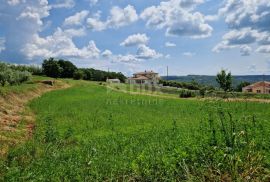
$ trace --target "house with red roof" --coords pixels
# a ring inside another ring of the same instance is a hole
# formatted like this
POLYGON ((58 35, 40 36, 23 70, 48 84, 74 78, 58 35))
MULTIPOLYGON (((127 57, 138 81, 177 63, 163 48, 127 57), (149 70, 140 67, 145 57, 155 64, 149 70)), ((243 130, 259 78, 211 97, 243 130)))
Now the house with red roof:
POLYGON ((264 81, 260 81, 262 82, 258 82, 242 88, 242 92, 249 93, 267 94, 270 94, 270 82, 264 81))
POLYGON ((145 84, 154 85, 158 84, 158 83, 160 79, 159 74, 155 72, 151 71, 146 71, 142 72, 139 72, 132 75, 134 76, 127 79, 127 83, 132 84, 145 84))

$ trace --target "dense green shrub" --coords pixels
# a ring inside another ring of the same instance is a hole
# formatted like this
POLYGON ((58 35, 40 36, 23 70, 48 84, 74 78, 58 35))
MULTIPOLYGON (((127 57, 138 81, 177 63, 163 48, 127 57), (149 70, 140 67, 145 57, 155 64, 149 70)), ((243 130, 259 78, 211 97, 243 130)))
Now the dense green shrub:
POLYGON ((194 81, 188 82, 182 82, 172 81, 160 80, 160 82, 158 82, 164 86, 166 86, 180 88, 192 90, 199 90, 203 88, 207 90, 210 90, 215 89, 213 87, 200 84, 193 80, 194 81))
POLYGON ((4 63, 0 63, 0 82, 1 86, 5 86, 7 83, 11 85, 18 85, 31 79, 31 73, 27 71, 20 71, 13 65, 8 64, 4 63))
POLYGON ((79 80, 83 79, 84 75, 84 72, 81 70, 76 70, 73 75, 73 79, 78 80, 79 80))
POLYGON ((31 73, 33 75, 43 75, 42 68, 40 66, 34 65, 9 65, 9 66, 12 70, 23 71, 21 72, 26 71, 27 71, 31 73))
POLYGON ((187 90, 181 90, 180 93, 179 97, 182 98, 186 98, 195 97, 196 95, 193 91, 187 90))

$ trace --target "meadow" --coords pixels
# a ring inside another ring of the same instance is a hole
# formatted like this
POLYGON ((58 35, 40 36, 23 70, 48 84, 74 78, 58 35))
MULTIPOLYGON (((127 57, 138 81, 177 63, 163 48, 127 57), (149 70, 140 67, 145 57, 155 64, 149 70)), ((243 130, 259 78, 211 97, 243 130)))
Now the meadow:
POLYGON ((166 98, 160 96, 134 95, 117 91, 95 82, 72 81, 73 87, 66 89, 49 92, 29 103, 30 108, 36 116, 36 125, 32 139, 22 144, 12 147, 6 157, 0 159, 0 181, 270 181, 270 127, 269 123, 270 113, 270 108, 268 103, 242 102, 227 102, 220 100, 207 101, 192 99, 166 98))

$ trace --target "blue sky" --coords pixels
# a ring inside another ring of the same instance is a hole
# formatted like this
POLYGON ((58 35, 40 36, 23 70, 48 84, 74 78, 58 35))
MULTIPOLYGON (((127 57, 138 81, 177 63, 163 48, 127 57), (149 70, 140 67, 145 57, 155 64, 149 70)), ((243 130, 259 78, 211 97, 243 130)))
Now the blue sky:
POLYGON ((79 67, 91 67, 104 70, 120 71, 130 76, 135 71, 152 70, 157 71, 163 76, 166 72, 166 66, 169 66, 169 74, 174 75, 201 74, 206 75, 214 75, 222 68, 229 70, 235 75, 254 74, 270 74, 270 4, 268 0, 167 0, 160 1, 154 0, 82 0, 78 1, 72 0, 0 0, 0 60, 21 64, 41 64, 43 59, 50 57, 69 59, 79 67))

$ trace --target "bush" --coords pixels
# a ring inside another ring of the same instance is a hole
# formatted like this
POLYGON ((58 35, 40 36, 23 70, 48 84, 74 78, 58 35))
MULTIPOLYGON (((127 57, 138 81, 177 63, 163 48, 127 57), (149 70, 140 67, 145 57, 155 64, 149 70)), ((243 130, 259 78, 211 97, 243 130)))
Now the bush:
POLYGON ((181 90, 180 95, 179 94, 180 98, 186 98, 195 97, 196 96, 195 93, 189 90, 181 90))
POLYGON ((78 80, 79 80, 83 79, 84 75, 84 72, 81 70, 76 70, 73 75, 73 79, 78 80))
POLYGON ((0 84, 3 86, 5 86, 6 83, 10 83, 8 84, 13 85, 17 84, 18 85, 24 82, 29 81, 31 77, 31 73, 27 71, 20 71, 13 66, 15 65, 9 65, 4 63, 0 63, 0 84))

